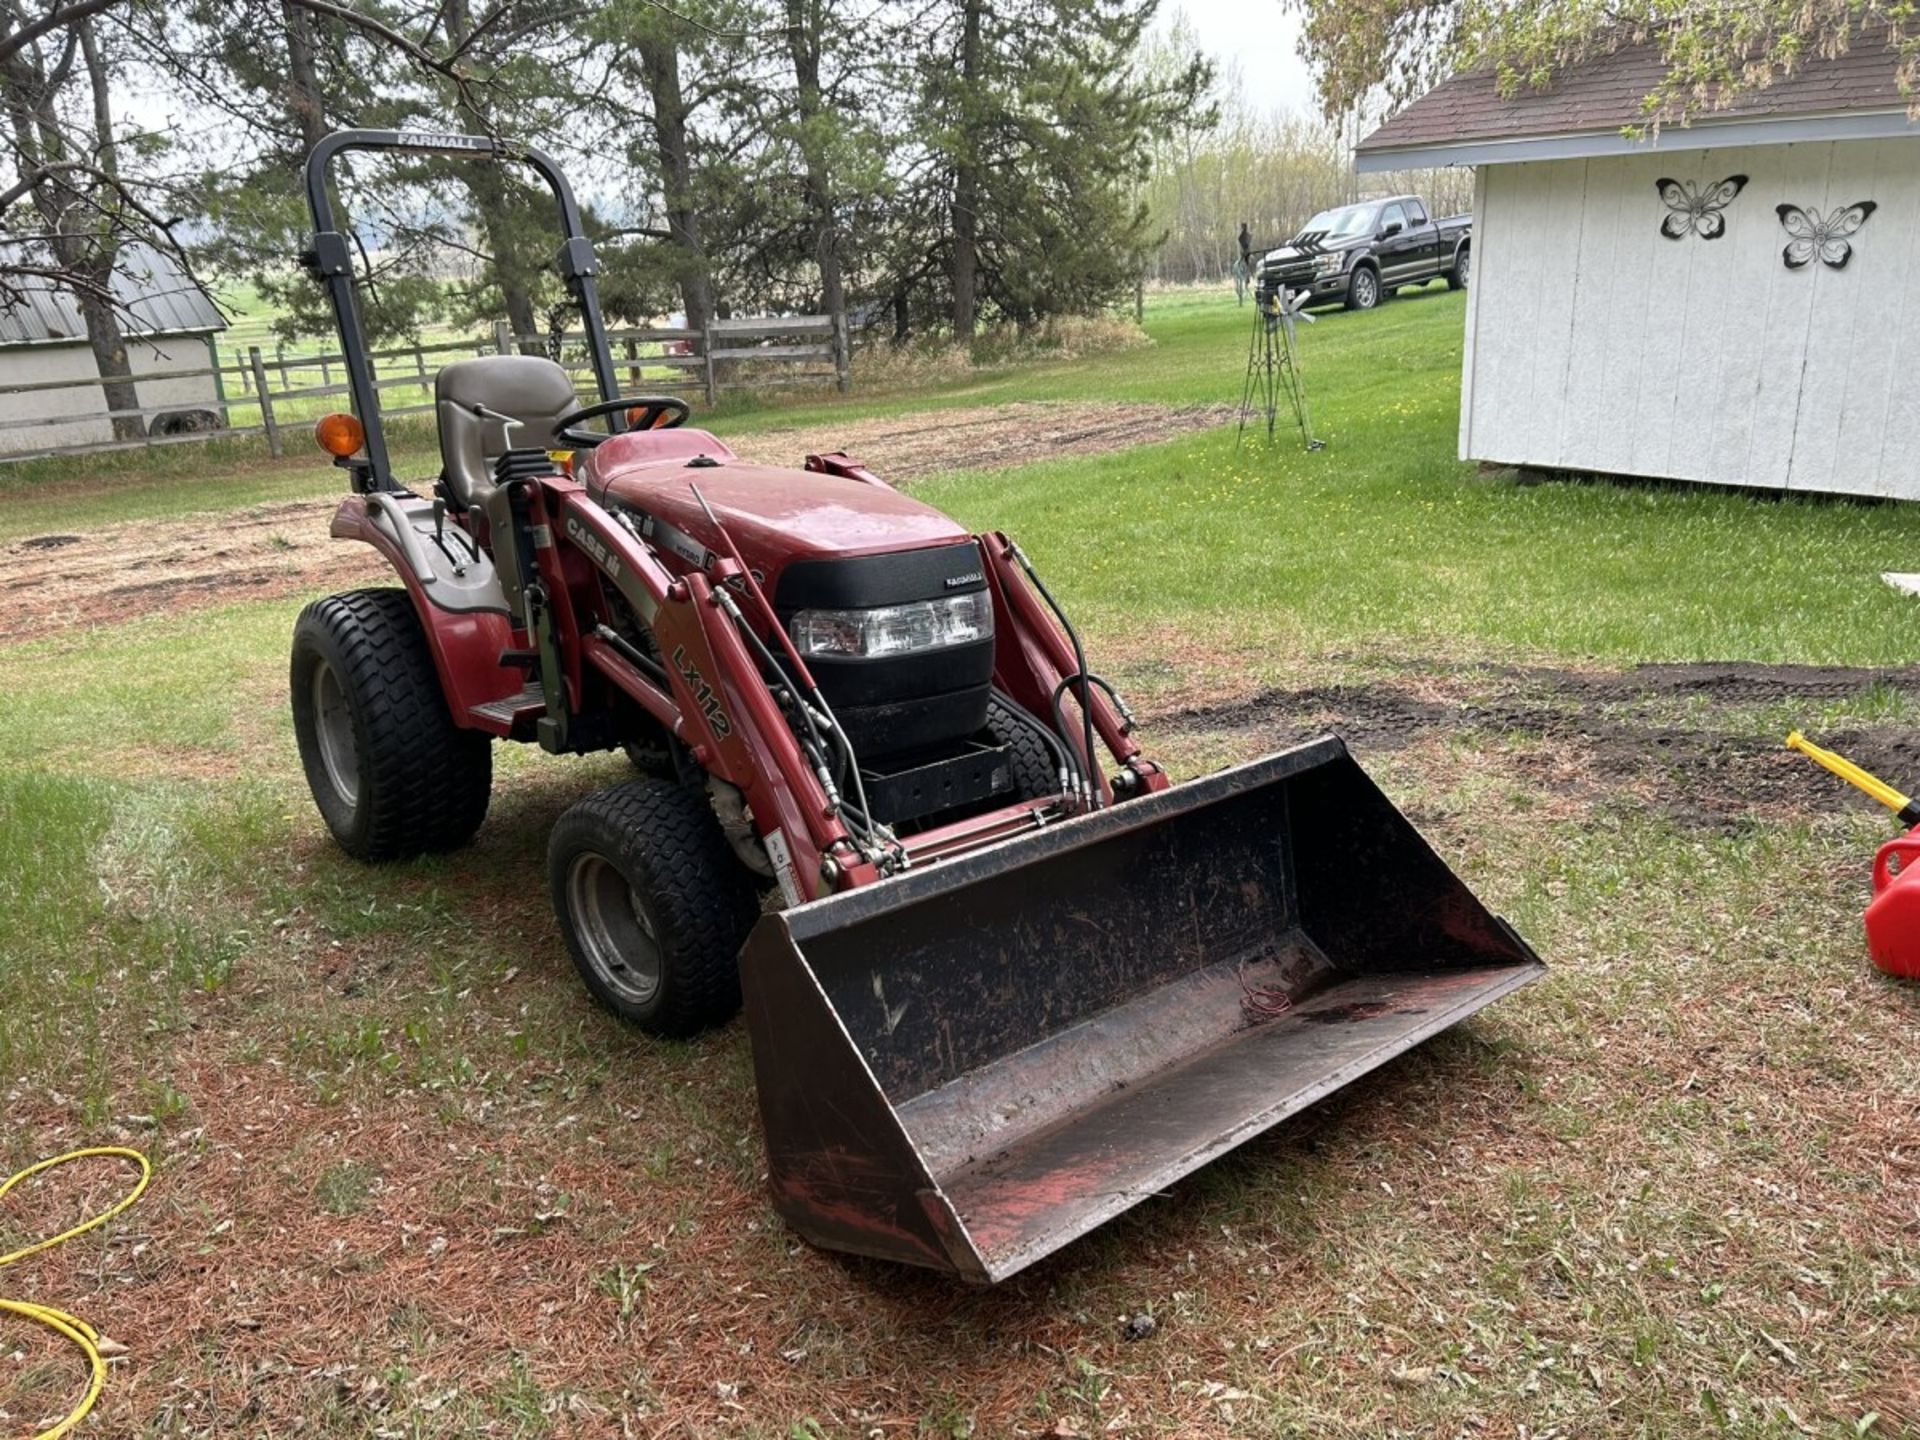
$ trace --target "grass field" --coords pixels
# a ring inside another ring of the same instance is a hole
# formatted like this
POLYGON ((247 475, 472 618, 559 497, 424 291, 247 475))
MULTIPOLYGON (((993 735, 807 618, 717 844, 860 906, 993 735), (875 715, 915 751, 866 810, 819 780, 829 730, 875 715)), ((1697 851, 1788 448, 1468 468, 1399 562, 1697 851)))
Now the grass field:
MULTIPOLYGON (((0 1291, 72 1308, 127 1346, 94 1431, 115 1436, 1529 1436, 1893 1436, 1920 1432, 1920 991, 1879 978, 1860 952, 1867 858, 1889 824, 1777 747, 1795 723, 1917 783, 1910 607, 1875 577, 1920 555, 1920 511, 1478 473, 1454 460, 1462 304, 1436 291, 1316 325, 1304 337, 1323 454, 1235 443, 1231 427, 1109 454, 979 470, 963 454, 914 492, 970 523, 1015 533, 1081 621, 1101 668, 1139 703, 1150 747, 1189 774, 1333 725, 1450 862, 1547 957, 1550 976, 990 1294, 806 1249, 767 1205, 746 1041, 738 1024, 687 1045, 648 1043, 594 1010, 570 972, 543 895, 545 832, 566 804, 625 773, 618 761, 501 754, 492 815, 472 848, 432 862, 366 871, 326 843, 299 776, 284 699, 286 636, 303 595, 149 613, 0 650, 0 1171, 81 1143, 137 1143, 160 1176, 133 1216, 0 1276, 0 1291), (1151 1339, 1123 1339, 1122 1317, 1155 1316, 1151 1339)), ((1197 405, 1238 400, 1249 312, 1203 294, 1169 296, 1149 311, 1150 348, 961 375, 825 403, 733 404, 709 422, 729 439, 1020 403, 1197 405)), ((0 541, 330 495, 338 473, 303 458, 270 465, 239 449, 0 479, 0 541)), ((60 1411, 78 1376, 70 1355, 0 1320, 0 1434, 60 1411)), ((111 1173, 23 1188, 0 1209, 0 1254, 113 1189, 111 1173)), ((423 432, 399 446, 406 467, 429 467, 423 432)))

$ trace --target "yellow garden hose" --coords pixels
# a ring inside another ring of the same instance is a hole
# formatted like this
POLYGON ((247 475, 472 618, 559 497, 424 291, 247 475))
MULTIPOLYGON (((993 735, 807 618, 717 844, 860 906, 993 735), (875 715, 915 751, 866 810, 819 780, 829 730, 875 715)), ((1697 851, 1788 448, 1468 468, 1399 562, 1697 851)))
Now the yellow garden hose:
MULTIPOLYGON (((152 1165, 141 1152, 124 1147, 98 1147, 75 1150, 34 1164, 0 1183, 0 1202, 20 1183, 56 1168, 85 1158, 106 1157, 129 1160, 139 1167, 140 1177, 129 1193, 111 1207, 58 1234, 0 1257, 0 1268, 51 1249, 103 1225, 131 1207, 140 1199, 152 1180, 152 1165)), ((88 1415, 102 1392, 106 1376, 106 1362, 99 1349, 99 1334, 81 1319, 54 1308, 29 1302, 0 1298, 0 1312, 14 1314, 51 1330, 81 1349, 91 1368, 86 1392, 73 1410, 60 1423, 38 1434, 34 1440, 56 1440, 71 1433, 88 1415)))

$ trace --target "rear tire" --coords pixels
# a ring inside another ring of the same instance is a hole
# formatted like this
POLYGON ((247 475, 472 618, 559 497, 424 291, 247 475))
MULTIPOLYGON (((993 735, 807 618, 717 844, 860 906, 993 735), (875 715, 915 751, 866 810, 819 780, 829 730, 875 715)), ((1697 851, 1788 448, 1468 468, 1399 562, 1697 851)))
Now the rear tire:
POLYGON ((554 907, 570 955, 590 993, 612 1013, 657 1037, 683 1037, 727 1021, 741 1006, 738 953, 760 909, 757 888, 730 848, 704 793, 660 780, 635 780, 613 786, 573 805, 559 818, 549 842, 549 881, 554 907))
POLYGON ((316 806, 339 845, 358 860, 377 862, 454 849, 467 842, 484 820, 491 790, 491 747, 488 735, 455 726, 410 594, 399 589, 368 589, 331 596, 308 605, 296 621, 290 667, 291 706, 302 763, 316 806))
POLYGON ((1456 291, 1468 288, 1471 268, 1471 249, 1464 247, 1457 253, 1454 265, 1446 274, 1446 279, 1449 290, 1456 291))
POLYGON ((1355 269, 1350 279, 1344 307, 1352 311, 1367 311, 1376 308, 1380 304, 1383 291, 1378 274, 1370 266, 1361 266, 1355 269))

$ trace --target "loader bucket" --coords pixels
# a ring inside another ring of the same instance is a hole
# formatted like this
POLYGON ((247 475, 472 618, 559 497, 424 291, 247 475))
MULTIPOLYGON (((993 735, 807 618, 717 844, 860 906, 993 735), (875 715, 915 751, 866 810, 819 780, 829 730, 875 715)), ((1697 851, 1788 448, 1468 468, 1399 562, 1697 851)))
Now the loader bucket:
POLYGON ((824 1247, 938 1268, 979 1283, 1001 1280, 1542 973, 1541 962, 1515 933, 1478 902, 1332 737, 883 882, 761 918, 742 955, 742 975, 776 1207, 799 1232, 824 1247))

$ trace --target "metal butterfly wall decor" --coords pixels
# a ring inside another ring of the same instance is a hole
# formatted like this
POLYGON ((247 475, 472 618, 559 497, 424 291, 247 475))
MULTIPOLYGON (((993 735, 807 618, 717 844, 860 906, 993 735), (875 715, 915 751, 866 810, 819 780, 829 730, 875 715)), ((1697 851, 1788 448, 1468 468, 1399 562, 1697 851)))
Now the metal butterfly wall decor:
POLYGON ((1741 191, 1748 182, 1747 175, 1732 175, 1712 185, 1697 188, 1690 182, 1661 178, 1656 181, 1657 191, 1670 212, 1661 220, 1660 231, 1668 239, 1678 241, 1691 233, 1704 240, 1719 239, 1725 232, 1724 209, 1741 191))
POLYGON ((1818 210, 1783 203, 1776 208, 1783 226, 1791 238, 1782 253, 1786 268, 1793 270, 1804 268, 1817 258, 1831 269, 1844 269, 1853 255, 1850 237, 1857 233, 1877 207, 1875 201, 1861 201, 1835 210, 1823 217, 1818 210))

